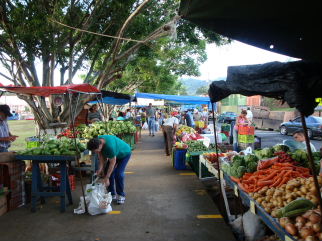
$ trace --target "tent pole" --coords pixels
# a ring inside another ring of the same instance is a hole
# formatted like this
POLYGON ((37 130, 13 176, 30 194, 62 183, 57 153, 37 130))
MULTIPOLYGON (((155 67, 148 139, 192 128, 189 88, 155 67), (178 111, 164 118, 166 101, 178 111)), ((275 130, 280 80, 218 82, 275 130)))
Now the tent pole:
MULTIPOLYGON (((305 139, 307 150, 309 163, 313 176, 314 184, 316 189, 320 207, 320 212, 322 215, 322 201, 320 189, 317 177, 317 175, 314 164, 312 152, 310 142, 307 131, 307 127, 305 118, 303 113, 301 111, 301 117, 302 125, 304 132, 305 139)), ((321 222, 322 224, 322 220, 321 218, 321 222)))
MULTIPOLYGON (((75 160, 77 164, 79 171, 80 177, 81 187, 83 198, 85 208, 85 212, 88 212, 87 204, 86 204, 84 188, 83 183, 82 173, 81 168, 78 157, 81 155, 79 155, 80 153, 79 148, 77 147, 75 131, 75 118, 74 113, 72 109, 72 94, 73 93, 69 92, 69 96, 70 104, 69 106, 71 115, 70 120, 71 118, 71 126, 74 139, 74 143, 77 155, 75 156, 75 160)), ((76 108, 78 103, 77 104, 76 102, 75 108, 76 108)), ((80 93, 78 93, 78 97, 79 97, 80 93)), ((77 98, 77 102, 78 102, 79 98, 77 98)), ((67 178, 69 178, 68 176, 67 178)))
POLYGON ((210 103, 212 104, 212 113, 213 121, 214 131, 215 147, 216 151, 216 155, 218 159, 218 171, 219 179, 218 177, 219 182, 219 186, 220 188, 219 188, 221 196, 223 195, 221 188, 221 180, 222 181, 220 177, 221 176, 220 173, 221 175, 220 162, 218 156, 218 144, 217 139, 216 126, 216 122, 214 112, 214 103, 210 103))

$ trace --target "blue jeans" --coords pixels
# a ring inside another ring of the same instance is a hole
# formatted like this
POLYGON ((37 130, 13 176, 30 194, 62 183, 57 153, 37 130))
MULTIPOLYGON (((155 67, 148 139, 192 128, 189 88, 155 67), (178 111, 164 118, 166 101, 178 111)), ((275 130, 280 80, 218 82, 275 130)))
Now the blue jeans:
MULTIPOLYGON (((121 160, 119 159, 116 160, 117 163, 115 168, 111 175, 109 180, 110 182, 110 186, 108 187, 108 191, 111 192, 112 195, 115 195, 117 193, 118 195, 125 196, 124 187, 124 182, 125 174, 124 172, 127 164, 131 156, 131 154, 129 154, 129 155, 122 159, 121 160), (115 189, 116 187, 116 191, 115 193, 115 189)), ((107 166, 106 165, 105 174, 108 170, 109 162, 107 166)))
POLYGON ((155 131, 155 117, 149 117, 148 120, 149 134, 150 134, 154 135, 155 131))
POLYGON ((237 131, 234 127, 233 130, 233 147, 234 151, 238 152, 238 129, 237 131))

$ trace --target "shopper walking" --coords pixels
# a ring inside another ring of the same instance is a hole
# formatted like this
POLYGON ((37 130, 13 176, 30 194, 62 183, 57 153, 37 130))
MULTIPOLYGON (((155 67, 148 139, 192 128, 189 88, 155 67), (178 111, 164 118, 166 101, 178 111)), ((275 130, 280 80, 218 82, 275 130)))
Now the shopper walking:
POLYGON ((172 115, 171 117, 164 120, 163 128, 163 132, 165 145, 165 151, 167 156, 169 156, 172 151, 172 149, 174 142, 174 137, 177 127, 179 123, 179 120, 175 117, 176 113, 172 113, 172 115))
POLYGON ((156 116, 156 112, 155 108, 152 107, 152 103, 149 103, 149 105, 146 110, 146 113, 148 120, 149 135, 155 136, 155 124, 156 116))
POLYGON ((122 204, 125 202, 124 181, 125 173, 125 169, 129 160, 131 156, 131 149, 129 145, 118 137, 110 135, 102 135, 92 139, 87 143, 87 149, 92 151, 98 154, 99 162, 99 167, 97 173, 100 176, 104 177, 104 182, 109 192, 111 192, 113 200, 117 200, 117 204, 122 204))

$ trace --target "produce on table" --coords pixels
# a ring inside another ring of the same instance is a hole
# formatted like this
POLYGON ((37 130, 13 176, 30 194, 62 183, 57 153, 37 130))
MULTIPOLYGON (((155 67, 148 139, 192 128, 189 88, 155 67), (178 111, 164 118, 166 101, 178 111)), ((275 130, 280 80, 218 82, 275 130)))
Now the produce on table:
MULTIPOLYGON (((300 165, 305 167, 309 167, 308 155, 306 150, 297 150, 293 153, 292 154, 292 158, 300 165)), ((320 153, 321 152, 312 152, 315 165, 315 168, 316 172, 319 172, 320 168, 320 161, 322 157, 320 153)))
MULTIPOLYGON (((250 196, 265 209, 266 212, 270 214, 274 217, 277 217, 279 209, 284 207, 291 202, 299 198, 305 198, 311 201, 314 205, 318 204, 317 192, 312 177, 308 178, 303 178, 299 177, 289 181, 285 184, 284 184, 279 187, 270 187, 266 186, 259 191, 258 192, 250 193, 250 196)), ((319 184, 322 185, 322 178, 320 175, 318 179, 319 184)))
POLYGON ((309 210, 314 208, 315 206, 310 200, 303 198, 299 198, 289 203, 284 207, 278 210, 277 212, 277 216, 278 218, 285 217, 294 217, 299 216, 299 215, 304 213, 309 210))
POLYGON ((205 159, 212 163, 218 163, 218 158, 224 156, 224 154, 222 153, 218 153, 218 157, 216 152, 210 152, 208 153, 204 153, 203 155, 205 159))
POLYGON ((257 157, 253 155, 241 156, 243 155, 236 155, 233 157, 233 161, 231 164, 227 163, 224 163, 222 166, 222 170, 228 175, 233 177, 240 178, 247 172, 251 172, 249 173, 256 171, 257 167, 257 157))
POLYGON ((96 137, 100 135, 114 135, 127 134, 131 134, 136 132, 136 128, 134 124, 130 121, 110 121, 106 122, 96 122, 85 128, 83 132, 83 137, 87 139, 95 138, 96 137))
POLYGON ((80 136, 80 132, 78 131, 73 132, 72 130, 68 128, 69 129, 65 129, 64 131, 57 135, 57 138, 67 137, 68 138, 76 138, 80 136))
POLYGON ((270 158, 274 156, 274 153, 275 151, 273 147, 271 148, 267 148, 254 150, 254 154, 261 160, 261 159, 270 158))
POLYGON ((284 152, 286 153, 290 151, 290 148, 287 146, 282 144, 278 144, 274 146, 273 145, 274 153, 279 152, 284 152))
POLYGON ((284 217, 279 219, 279 222, 282 227, 285 228, 288 233, 292 235, 297 239, 299 240, 310 241, 315 241, 322 240, 322 229, 320 221, 321 219, 321 214, 319 210, 315 209, 316 210, 311 210, 307 211, 303 214, 293 218, 284 217))
POLYGON ((290 180, 294 178, 301 177, 306 178, 311 176, 309 168, 299 167, 294 165, 290 163, 276 163, 269 168, 262 170, 257 171, 253 173, 245 173, 242 178, 239 179, 239 186, 245 191, 249 193, 254 192, 261 190, 264 186, 271 187, 279 187, 286 183, 290 180))
POLYGON ((40 147, 38 147, 17 152, 17 154, 22 155, 75 155, 77 154, 77 150, 79 150, 79 152, 83 152, 86 149, 84 144, 83 144, 77 139, 62 138, 60 139, 56 139, 48 140, 44 141, 40 147), (75 144, 75 140, 76 142, 76 147, 75 144))
POLYGON ((191 152, 198 152, 207 151, 208 149, 203 143, 202 141, 198 141, 190 140, 191 141, 187 141, 186 143, 188 146, 188 151, 191 152))
POLYGON ((180 142, 176 142, 175 144, 175 148, 180 149, 187 149, 188 147, 188 145, 184 143, 180 142))
POLYGON ((180 125, 182 126, 179 126, 176 132, 176 135, 179 136, 180 136, 186 133, 187 134, 194 134, 197 132, 192 128, 191 127, 184 125, 180 125))

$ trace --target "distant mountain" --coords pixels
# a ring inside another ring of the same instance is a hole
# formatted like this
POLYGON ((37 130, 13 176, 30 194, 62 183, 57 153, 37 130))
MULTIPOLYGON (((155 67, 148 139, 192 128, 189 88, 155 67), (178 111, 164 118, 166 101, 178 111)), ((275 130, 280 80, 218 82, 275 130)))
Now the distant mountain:
POLYGON ((194 78, 181 78, 180 80, 184 86, 185 86, 187 90, 187 94, 190 95, 195 95, 196 91, 199 87, 205 86, 209 86, 213 81, 223 80, 227 79, 223 77, 224 78, 215 78, 217 79, 206 81, 208 80, 201 80, 194 78))

